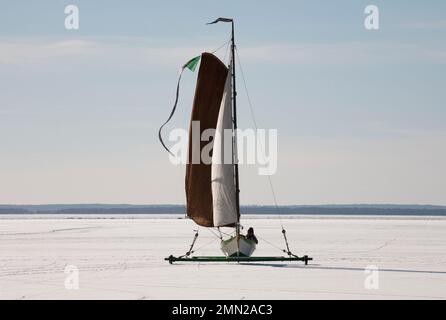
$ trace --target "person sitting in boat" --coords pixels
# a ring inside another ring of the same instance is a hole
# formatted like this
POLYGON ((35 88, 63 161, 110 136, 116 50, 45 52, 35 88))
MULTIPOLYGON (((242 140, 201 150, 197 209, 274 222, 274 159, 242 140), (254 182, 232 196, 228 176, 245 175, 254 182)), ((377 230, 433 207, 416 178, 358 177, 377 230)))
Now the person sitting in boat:
POLYGON ((245 237, 247 240, 251 240, 255 242, 257 244, 258 244, 258 240, 254 233, 254 230, 251 226, 248 230, 247 235, 245 237))

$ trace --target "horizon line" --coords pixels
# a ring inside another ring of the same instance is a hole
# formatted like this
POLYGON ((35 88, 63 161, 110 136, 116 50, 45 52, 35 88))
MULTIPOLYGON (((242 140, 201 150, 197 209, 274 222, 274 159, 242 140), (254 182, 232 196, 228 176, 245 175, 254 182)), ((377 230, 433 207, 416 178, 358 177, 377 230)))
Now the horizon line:
MULTIPOLYGON (((181 206, 185 207, 187 204, 176 204, 172 203, 158 204, 153 203, 149 204, 148 203, 144 204, 118 203, 44 203, 16 204, 6 203, 4 204, 0 203, 0 206, 102 206, 158 206, 181 206)), ((446 204, 420 204, 414 203, 410 204, 392 203, 342 203, 338 204, 328 203, 323 204, 282 204, 276 206, 278 207, 284 207, 303 206, 307 207, 328 206, 402 206, 400 207, 409 206, 419 206, 442 207, 446 207, 446 204)), ((243 204, 242 207, 276 207, 274 204, 243 204)))

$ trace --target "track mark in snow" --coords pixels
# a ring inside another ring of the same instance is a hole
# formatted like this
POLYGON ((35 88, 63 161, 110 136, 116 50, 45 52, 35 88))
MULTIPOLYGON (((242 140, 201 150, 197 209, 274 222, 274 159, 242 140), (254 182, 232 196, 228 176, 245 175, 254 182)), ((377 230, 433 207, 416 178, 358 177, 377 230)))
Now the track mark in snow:
MULTIPOLYGON (((285 265, 287 266, 279 265, 273 265, 276 267, 288 268, 309 269, 329 270, 344 271, 355 271, 364 272, 364 268, 354 267, 346 267, 326 266, 322 266, 310 265, 306 266, 292 265, 285 265)), ((380 268, 379 271, 382 272, 411 273, 430 274, 442 274, 446 275, 446 271, 423 270, 400 269, 380 268)))
POLYGON ((60 232, 71 231, 85 230, 90 229, 95 229, 100 227, 80 227, 78 228, 71 228, 55 229, 47 231, 37 232, 33 232, 23 233, 25 232, 19 233, 0 233, 0 236, 21 235, 26 235, 45 234, 60 232))
POLYGON ((394 239, 386 241, 385 243, 378 247, 370 250, 364 252, 368 252, 377 251, 389 245, 393 242, 397 240, 395 237, 394 239))

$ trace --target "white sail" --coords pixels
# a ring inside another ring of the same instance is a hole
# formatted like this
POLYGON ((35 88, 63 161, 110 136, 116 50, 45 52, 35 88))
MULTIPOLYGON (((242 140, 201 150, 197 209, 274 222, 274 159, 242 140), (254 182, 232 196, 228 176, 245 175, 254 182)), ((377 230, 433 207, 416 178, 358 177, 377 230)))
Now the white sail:
POLYGON ((211 178, 213 205, 213 218, 215 226, 225 226, 233 224, 238 221, 238 217, 236 207, 236 191, 234 177, 234 166, 232 162, 232 135, 227 133, 232 133, 232 105, 231 96, 232 90, 231 79, 232 75, 231 70, 230 66, 226 81, 219 112, 214 140, 212 160, 211 178))

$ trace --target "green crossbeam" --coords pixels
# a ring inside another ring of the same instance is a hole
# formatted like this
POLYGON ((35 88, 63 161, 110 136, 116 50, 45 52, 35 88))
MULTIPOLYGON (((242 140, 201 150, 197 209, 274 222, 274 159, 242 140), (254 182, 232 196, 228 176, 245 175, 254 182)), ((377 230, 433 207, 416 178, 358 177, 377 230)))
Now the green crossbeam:
POLYGON ((307 256, 297 257, 277 257, 269 256, 263 257, 259 256, 255 257, 236 257, 214 256, 207 256, 185 257, 175 257, 171 255, 163 260, 165 260, 172 264, 174 262, 258 262, 289 261, 304 261, 306 266, 309 261, 313 260, 312 258, 307 256))

